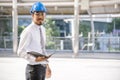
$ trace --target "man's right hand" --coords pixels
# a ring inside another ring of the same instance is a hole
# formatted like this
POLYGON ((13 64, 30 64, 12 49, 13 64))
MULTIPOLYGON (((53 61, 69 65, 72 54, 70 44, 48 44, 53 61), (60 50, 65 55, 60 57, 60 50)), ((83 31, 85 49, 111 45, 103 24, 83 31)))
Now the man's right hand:
POLYGON ((37 62, 43 61, 49 59, 45 57, 38 57, 34 60, 37 62))

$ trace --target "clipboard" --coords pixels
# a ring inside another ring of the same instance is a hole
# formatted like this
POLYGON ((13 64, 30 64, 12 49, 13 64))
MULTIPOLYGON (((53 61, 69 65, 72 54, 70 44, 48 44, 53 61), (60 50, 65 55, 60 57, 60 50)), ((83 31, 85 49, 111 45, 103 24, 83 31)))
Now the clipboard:
POLYGON ((37 58, 38 57, 50 58, 53 54, 56 54, 54 53, 47 56, 37 52, 31 51, 32 52, 27 52, 27 54, 29 54, 37 58))

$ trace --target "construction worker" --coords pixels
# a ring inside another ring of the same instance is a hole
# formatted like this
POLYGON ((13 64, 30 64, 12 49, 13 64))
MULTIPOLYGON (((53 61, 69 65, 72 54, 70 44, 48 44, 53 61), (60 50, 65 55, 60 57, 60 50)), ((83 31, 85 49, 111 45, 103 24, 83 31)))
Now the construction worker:
POLYGON ((30 54, 27 53, 32 51, 37 52, 44 55, 47 55, 45 48, 46 38, 45 28, 44 28, 42 24, 43 24, 46 14, 46 8, 41 2, 37 2, 33 4, 31 8, 30 12, 32 16, 32 20, 31 24, 24 29, 20 36, 20 40, 18 50, 17 52, 19 56, 25 58, 28 62, 27 66, 26 67, 26 80, 45 80, 45 75, 48 77, 52 76, 51 75, 51 70, 49 66, 48 61, 45 57, 36 57, 30 54), (46 74, 46 69, 47 70, 47 76, 46 74))

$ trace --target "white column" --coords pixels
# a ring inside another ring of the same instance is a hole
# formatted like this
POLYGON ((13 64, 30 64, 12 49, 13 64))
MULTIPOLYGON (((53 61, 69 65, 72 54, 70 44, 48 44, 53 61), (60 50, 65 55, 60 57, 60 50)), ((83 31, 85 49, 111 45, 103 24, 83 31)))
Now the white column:
POLYGON ((92 40, 92 45, 93 43, 92 50, 93 51, 94 51, 95 41, 95 34, 94 27, 94 23, 91 11, 89 9, 88 11, 89 15, 90 15, 91 27, 92 40))
POLYGON ((74 55, 74 57, 76 57, 78 53, 79 49, 79 0, 75 0, 74 3, 74 26, 72 26, 72 44, 74 55))
POLYGON ((12 32, 13 30, 13 53, 17 53, 18 39, 18 21, 17 8, 17 0, 11 0, 13 1, 12 12, 12 17, 13 27, 12 32))

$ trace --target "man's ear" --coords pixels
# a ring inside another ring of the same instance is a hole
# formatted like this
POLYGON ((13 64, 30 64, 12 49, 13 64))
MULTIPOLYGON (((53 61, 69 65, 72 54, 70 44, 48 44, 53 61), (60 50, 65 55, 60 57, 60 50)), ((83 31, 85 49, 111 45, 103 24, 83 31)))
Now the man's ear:
POLYGON ((46 17, 46 13, 44 13, 44 17, 46 17))

